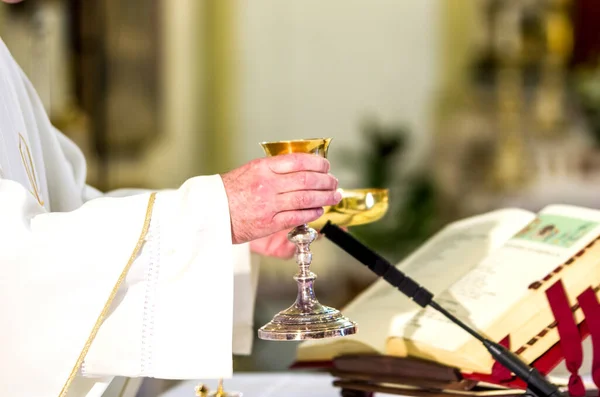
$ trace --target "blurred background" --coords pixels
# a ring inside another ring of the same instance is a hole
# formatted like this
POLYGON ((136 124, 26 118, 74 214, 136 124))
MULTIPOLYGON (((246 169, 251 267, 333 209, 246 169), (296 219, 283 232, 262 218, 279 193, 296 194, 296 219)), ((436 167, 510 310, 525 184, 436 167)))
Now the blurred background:
MULTIPOLYGON (((391 190, 391 207, 386 217, 377 223, 352 229, 353 233, 394 261, 398 261, 447 223, 463 217, 509 205, 536 211, 548 204, 565 203, 600 208, 600 6, 596 0, 253 0, 29 0, 17 5, 0 5, 0 35, 37 89, 55 125, 79 145, 89 160, 89 183, 104 190, 126 187, 175 188, 190 176, 223 172, 263 155, 258 142, 317 137, 333 137, 329 159, 342 188, 385 187, 391 190)), ((372 275, 325 240, 313 244, 317 294, 322 303, 341 308, 374 280, 372 275)), ((257 329, 295 299, 295 263, 262 259, 256 322, 257 329)), ((293 362, 295 344, 256 341, 252 356, 235 358, 237 371, 283 371, 293 362)))

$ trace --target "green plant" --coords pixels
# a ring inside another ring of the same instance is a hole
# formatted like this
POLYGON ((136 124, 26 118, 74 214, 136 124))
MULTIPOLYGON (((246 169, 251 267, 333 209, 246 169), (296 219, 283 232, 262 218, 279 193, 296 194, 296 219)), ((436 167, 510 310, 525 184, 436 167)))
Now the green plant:
POLYGON ((366 244, 385 255, 390 260, 397 261, 404 257, 433 234, 437 227, 436 192, 434 183, 426 172, 408 173, 406 169, 406 155, 410 148, 409 141, 410 135, 408 129, 401 127, 384 127, 375 123, 368 123, 363 129, 364 143, 359 151, 344 150, 340 160, 360 174, 360 187, 385 188, 390 190, 389 211, 383 219, 374 223, 350 228, 350 232, 366 244))

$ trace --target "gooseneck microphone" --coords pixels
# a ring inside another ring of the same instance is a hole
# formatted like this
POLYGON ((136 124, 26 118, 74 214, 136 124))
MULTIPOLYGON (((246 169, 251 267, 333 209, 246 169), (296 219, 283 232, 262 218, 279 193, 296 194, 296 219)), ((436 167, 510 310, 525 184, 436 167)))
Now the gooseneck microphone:
POLYGON ((397 289, 422 307, 430 306, 481 342, 495 360, 513 373, 527 384, 528 388, 527 392, 538 397, 558 397, 562 395, 558 388, 547 380, 537 369, 531 367, 525 363, 517 356, 501 345, 485 338, 453 315, 433 300, 433 294, 425 288, 400 271, 383 258, 374 252, 348 233, 328 221, 326 225, 321 229, 320 233, 397 289))

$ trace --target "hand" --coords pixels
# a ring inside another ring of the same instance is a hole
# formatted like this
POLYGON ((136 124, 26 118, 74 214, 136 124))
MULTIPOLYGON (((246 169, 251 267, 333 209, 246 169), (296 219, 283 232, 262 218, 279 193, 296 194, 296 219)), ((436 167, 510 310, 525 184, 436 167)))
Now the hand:
MULTIPOLYGON (((265 256, 283 259, 291 259, 295 255, 296 246, 288 240, 287 236, 289 232, 288 230, 284 230, 251 242, 250 243, 251 252, 265 256)), ((344 231, 348 231, 348 227, 341 227, 344 231)), ((321 238, 322 234, 318 234, 317 240, 321 238)))
POLYGON ((228 199, 231 220, 232 242, 237 244, 259 239, 280 231, 290 229, 296 226, 316 220, 323 214, 323 207, 338 204, 342 195, 336 191, 338 183, 336 178, 328 174, 330 164, 324 157, 297 153, 263 158, 252 161, 239 168, 222 175, 223 181, 228 199))
POLYGON ((289 230, 283 230, 251 242, 250 247, 252 252, 260 255, 284 259, 289 259, 293 257, 296 249, 294 244, 289 241, 287 237, 289 230))

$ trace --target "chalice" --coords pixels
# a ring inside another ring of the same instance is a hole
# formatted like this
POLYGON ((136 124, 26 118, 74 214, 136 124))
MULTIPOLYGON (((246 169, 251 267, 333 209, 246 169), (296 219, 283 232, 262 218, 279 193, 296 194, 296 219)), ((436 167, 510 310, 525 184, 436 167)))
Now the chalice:
MULTIPOLYGON (((339 310, 320 304, 316 297, 314 289, 315 274, 309 270, 312 258, 310 246, 318 236, 316 229, 320 229, 330 220, 338 226, 353 226, 376 221, 386 213, 388 208, 388 191, 384 189, 363 189, 353 190, 339 189, 342 194, 342 201, 335 206, 325 207, 323 215, 314 222, 297 226, 288 233, 288 238, 296 247, 295 259, 298 266, 298 272, 294 277, 297 284, 297 297, 293 305, 275 315, 271 321, 259 329, 258 334, 259 338, 265 340, 286 341, 329 338, 347 336, 357 332, 357 324, 344 316, 339 310)), ((267 156, 274 156, 292 153, 308 153, 327 158, 331 138, 310 139, 260 143, 267 156)))

